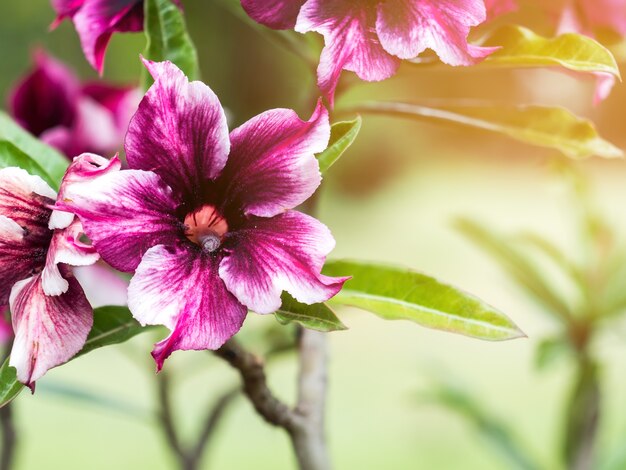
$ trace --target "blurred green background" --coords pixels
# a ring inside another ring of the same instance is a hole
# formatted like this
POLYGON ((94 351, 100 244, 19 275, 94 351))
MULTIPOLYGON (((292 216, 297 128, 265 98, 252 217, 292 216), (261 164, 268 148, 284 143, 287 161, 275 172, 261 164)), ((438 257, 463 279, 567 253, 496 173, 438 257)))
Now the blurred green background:
MULTIPOLYGON (((491 414, 505 418, 528 449, 547 469, 558 468, 556 452, 563 409, 572 373, 567 360, 544 372, 534 370, 534 347, 557 328, 505 277, 496 265, 454 231, 450 222, 456 215, 475 217, 500 230, 534 229, 569 248, 576 250, 575 213, 567 186, 550 170, 554 153, 525 146, 493 135, 366 116, 358 141, 326 177, 319 216, 332 230, 338 245, 332 256, 392 262, 430 273, 477 295, 508 314, 530 337, 506 343, 488 343, 420 328, 408 322, 385 322, 365 312, 344 310, 339 313, 350 330, 330 334, 332 351, 328 421, 329 444, 338 469, 503 469, 508 465, 469 424, 442 408, 425 403, 418 398, 439 376, 452 377, 475 394, 491 414)), ((149 353, 154 336, 147 334, 118 347, 105 348, 50 372, 40 381, 35 396, 22 394, 14 404, 19 436, 17 469, 170 469, 175 464, 151 415, 155 407, 154 368, 149 353), (71 400, 60 388, 108 398, 104 400, 71 400)), ((232 115, 233 126, 266 109, 292 106, 305 118, 311 111, 306 91, 313 86, 313 77, 307 67, 214 1, 184 0, 190 32, 199 50, 204 81, 213 88, 232 115)), ((561 104, 596 121, 602 134, 620 147, 625 147, 626 88, 619 83, 609 100, 596 109, 591 106, 593 84, 551 71, 503 71, 439 68, 416 70, 404 65, 399 75, 386 83, 358 85, 343 99, 344 103, 371 98, 466 98, 513 102, 561 104)), ((54 32, 47 32, 54 15, 48 0, 32 0, 0 3, 0 96, 5 96, 12 85, 29 69, 32 51, 41 46, 69 64, 84 78, 97 78, 84 59, 73 26, 67 22, 54 32)), ((290 469, 293 463, 288 441, 282 431, 267 426, 244 399, 238 398, 209 447, 204 466, 217 469, 290 469)), ((205 352, 176 353, 165 366, 177 384, 175 405, 185 436, 194 435, 206 405, 238 381, 235 372, 205 352)), ((617 450, 626 437, 626 329, 620 326, 598 344, 605 398, 600 449, 617 450)), ((593 160, 583 165, 595 183, 597 202, 612 225, 625 229, 626 172, 624 163, 593 160)), ((105 78, 129 84, 136 80, 140 71, 138 56, 144 45, 143 35, 115 35, 107 55, 105 78)), ((269 367, 271 387, 288 401, 294 396, 294 358, 285 356, 269 367)), ((243 332, 265 326, 275 319, 250 315, 243 332)))

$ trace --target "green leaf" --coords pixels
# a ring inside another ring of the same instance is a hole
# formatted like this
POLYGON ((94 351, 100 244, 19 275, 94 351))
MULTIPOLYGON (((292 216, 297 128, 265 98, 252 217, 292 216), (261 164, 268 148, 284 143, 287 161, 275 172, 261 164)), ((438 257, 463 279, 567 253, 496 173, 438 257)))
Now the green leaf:
POLYGON ((14 167, 18 167, 25 170, 32 175, 38 175, 53 187, 58 187, 57 182, 53 181, 49 175, 41 167, 41 166, 18 148, 9 142, 5 141, 0 141, 0 168, 14 167))
MULTIPOLYGON (((94 323, 83 348, 73 359, 100 347, 121 343, 150 328, 142 327, 133 319, 127 307, 107 306, 94 309, 94 323)), ((9 360, 7 359, 0 369, 0 407, 4 406, 15 398, 25 387, 17 380, 15 368, 8 366, 9 360)))
POLYGON ((592 122, 576 116, 565 108, 530 105, 445 105, 434 107, 423 106, 416 104, 393 102, 370 102, 345 111, 388 115, 429 122, 430 121, 486 130, 507 136, 516 140, 536 146, 554 149, 573 159, 584 159, 595 155, 606 158, 617 158, 623 156, 623 151, 599 136, 592 122))
POLYGON ((309 305, 299 303, 285 292, 282 296, 282 304, 280 309, 274 314, 276 319, 283 324, 287 324, 291 322, 295 322, 306 328, 324 332, 343 330, 348 329, 339 319, 330 307, 324 303, 309 305))
POLYGON ((331 135, 327 149, 317 155, 321 173, 325 174, 329 168, 333 165, 352 144, 355 140, 361 128, 362 120, 358 115, 354 120, 338 122, 332 125, 331 130, 331 135))
POLYGON ((94 323, 83 348, 75 357, 83 355, 95 349, 110 345, 118 344, 128 340, 140 333, 146 331, 151 327, 142 327, 133 317, 127 307, 115 306, 107 306, 94 309, 94 323))
POLYGON ((510 244, 477 223, 468 219, 458 219, 455 225, 457 229, 470 240, 496 260, 519 286, 523 288, 546 308, 548 312, 563 320, 567 323, 571 317, 571 312, 566 302, 550 287, 550 283, 534 265, 521 253, 510 244))
POLYGON ((21 392, 24 387, 21 383, 17 381, 16 373, 16 369, 9 366, 9 359, 7 358, 0 368, 0 408, 6 405, 10 402, 21 392))
MULTIPOLYGON (((191 81, 199 78, 199 69, 197 51, 187 31, 183 14, 177 6, 170 0, 146 0, 144 7, 145 16, 144 23, 144 30, 147 40, 147 44, 144 55, 148 60, 159 61, 169 60, 180 68, 191 81)), ((153 81, 148 72, 144 70, 143 77, 144 89, 149 88, 153 81)))
POLYGON ((614 57, 610 51, 598 42, 588 36, 572 33, 564 34, 554 38, 545 38, 524 27, 509 25, 498 30, 485 41, 484 46, 498 46, 502 47, 483 61, 484 66, 529 67, 536 67, 557 66, 579 72, 593 72, 608 73, 620 79, 619 67, 614 57))
POLYGON ((58 189, 61 180, 70 161, 56 150, 40 141, 22 128, 5 113, 0 111, 0 167, 17 166, 24 169, 30 173, 39 175, 50 184, 54 189, 58 189))
POLYGON ((448 384, 440 384, 436 390, 423 394, 421 398, 431 401, 454 411, 474 425, 491 446, 512 464, 516 468, 527 470, 534 470, 542 468, 530 459, 527 452, 519 443, 510 430, 504 423, 490 415, 469 393, 459 387, 448 384))
POLYGON ((347 282, 341 292, 328 301, 333 304, 354 306, 371 312, 386 320, 409 320, 426 327, 460 334, 486 340, 506 340, 525 336, 523 332, 505 315, 473 296, 424 274, 401 268, 351 261, 336 261, 326 263, 324 274, 331 276, 354 276, 347 282))

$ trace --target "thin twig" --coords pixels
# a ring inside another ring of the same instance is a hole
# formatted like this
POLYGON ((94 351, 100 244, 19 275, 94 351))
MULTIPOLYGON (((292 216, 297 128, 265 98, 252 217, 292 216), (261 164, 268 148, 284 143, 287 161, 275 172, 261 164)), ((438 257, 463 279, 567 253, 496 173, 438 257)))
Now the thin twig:
POLYGON ((181 470, 195 470, 200 468, 200 463, 208 445, 227 409, 234 400, 240 391, 239 387, 227 391, 210 407, 203 427, 194 445, 187 447, 183 444, 176 428, 174 415, 171 405, 171 384, 170 377, 162 371, 157 377, 158 396, 159 406, 158 420, 163 431, 167 442, 177 460, 181 470))

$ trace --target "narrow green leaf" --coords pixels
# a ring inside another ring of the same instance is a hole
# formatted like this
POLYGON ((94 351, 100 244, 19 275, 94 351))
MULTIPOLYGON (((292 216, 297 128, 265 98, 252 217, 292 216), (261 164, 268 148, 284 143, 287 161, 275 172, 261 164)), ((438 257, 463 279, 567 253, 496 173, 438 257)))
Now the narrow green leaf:
POLYGON ((283 324, 295 322, 307 328, 323 332, 327 332, 348 329, 339 319, 331 308, 324 303, 320 303, 311 305, 306 305, 298 302, 285 292, 282 296, 282 303, 281 307, 275 314, 276 319, 283 324))
POLYGON ((149 327, 142 327, 132 316, 127 307, 115 306, 107 306, 98 308, 94 310, 94 323, 83 348, 75 357, 78 357, 91 351, 105 346, 117 344, 127 341, 138 334, 148 330, 149 327))
POLYGON ((474 397, 461 388, 447 384, 441 384, 434 390, 428 393, 422 394, 422 398, 431 401, 459 414, 473 424, 492 447, 511 463, 516 468, 527 470, 536 470, 542 468, 530 459, 527 452, 520 444, 510 430, 504 423, 487 413, 474 397))
POLYGON ((510 244, 477 223, 468 219, 458 219, 455 225, 457 229, 470 240, 500 263, 505 270, 518 285, 523 288, 546 308, 548 312, 567 322, 571 316, 570 309, 565 301, 550 287, 550 283, 534 265, 521 253, 510 244))
POLYGON ((408 103, 390 102, 370 102, 345 111, 389 115, 423 121, 430 121, 486 130, 507 136, 516 140, 536 146, 554 149, 573 159, 584 159, 595 155, 606 158, 616 158, 624 156, 622 150, 600 137, 591 121, 576 116, 565 108, 530 105, 477 105, 473 106, 453 105, 431 107, 408 103))
POLYGON ((500 66, 521 68, 526 67, 536 67, 557 66, 580 72, 593 72, 608 73, 620 79, 619 68, 615 59, 611 52, 601 44, 588 36, 572 33, 563 34, 554 38, 545 38, 524 27, 512 25, 507 25, 494 32, 485 42, 484 46, 500 46, 501 48, 491 55, 483 62, 484 66, 500 66))
POLYGON ((361 128, 362 120, 358 115, 354 120, 338 122, 332 125, 331 130, 331 135, 327 149, 317 155, 321 173, 325 174, 329 168, 333 165, 352 144, 356 138, 361 128))
POLYGON ((9 366, 9 359, 7 358, 0 368, 0 407, 4 406, 10 402, 21 392, 24 387, 21 383, 17 381, 16 372, 15 368, 9 366))
POLYGON ((0 168, 14 167, 18 167, 25 170, 32 175, 38 175, 53 187, 58 187, 58 184, 43 170, 39 164, 14 145, 7 141, 0 141, 0 168))
POLYGON ((40 141, 22 128, 5 113, 0 111, 0 142, 1 146, 0 151, 0 167, 9 166, 15 164, 28 171, 37 174, 49 182, 54 189, 58 189, 61 180, 70 161, 56 150, 40 141))
MULTIPOLYGON (((146 49, 144 55, 148 60, 159 61, 169 60, 180 68, 191 81, 199 78, 199 69, 197 51, 187 31, 183 13, 171 0, 146 0, 144 7, 145 16, 144 23, 144 30, 147 40, 146 49)), ((144 70, 143 77, 144 90, 152 84, 152 77, 144 70)))
POLYGON ((460 334, 486 340, 506 340, 525 336, 523 332, 505 315, 473 296, 424 274, 401 268, 351 261, 336 261, 326 263, 324 273, 331 276, 354 276, 351 280, 347 281, 342 291, 328 302, 334 304, 354 306, 371 312, 386 320, 409 320, 426 327, 460 334))
MULTIPOLYGON (((98 348, 123 342, 150 328, 142 327, 132 317, 127 307, 107 306, 94 309, 94 323, 83 348, 74 358, 78 357, 98 348)), ((8 365, 8 358, 0 369, 0 407, 6 405, 18 395, 24 387, 17 379, 15 369, 8 365)))

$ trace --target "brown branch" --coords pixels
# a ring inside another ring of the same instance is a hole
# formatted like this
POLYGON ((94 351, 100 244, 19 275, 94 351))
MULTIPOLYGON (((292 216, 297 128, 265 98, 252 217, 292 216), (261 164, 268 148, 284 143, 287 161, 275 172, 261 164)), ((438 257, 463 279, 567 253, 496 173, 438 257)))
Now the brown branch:
POLYGON ((231 339, 215 352, 217 356, 225 360, 240 373, 243 383, 243 390, 256 410, 268 423, 285 429, 289 432, 298 425, 296 414, 286 405, 273 395, 267 384, 266 377, 262 360, 255 355, 247 351, 235 340, 231 339))
POLYGON ((300 339, 300 367, 298 393, 298 401, 295 408, 291 408, 274 396, 268 386, 263 362, 260 358, 244 349, 236 340, 232 339, 214 353, 224 359, 239 372, 243 382, 243 391, 259 414, 270 424, 283 428, 289 434, 300 469, 305 470, 327 470, 331 467, 324 436, 324 415, 327 377, 326 366, 327 360, 326 339, 323 333, 302 329, 300 339))

